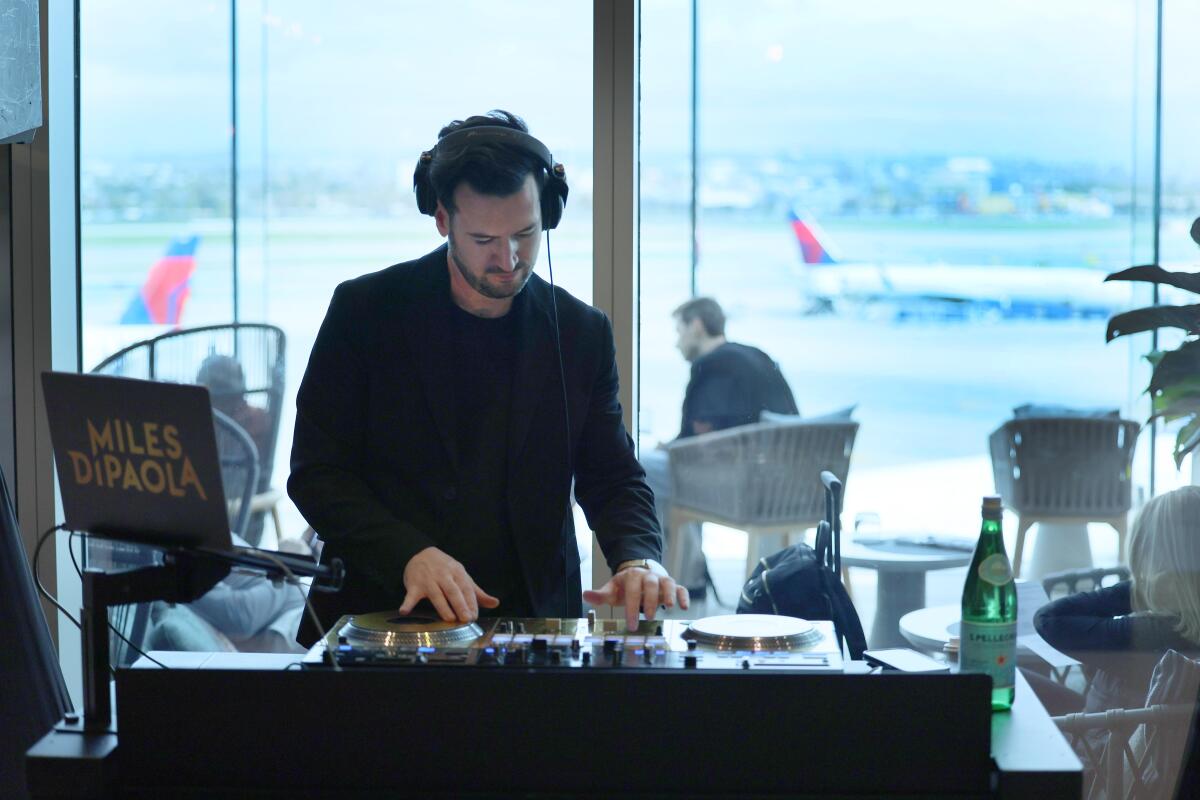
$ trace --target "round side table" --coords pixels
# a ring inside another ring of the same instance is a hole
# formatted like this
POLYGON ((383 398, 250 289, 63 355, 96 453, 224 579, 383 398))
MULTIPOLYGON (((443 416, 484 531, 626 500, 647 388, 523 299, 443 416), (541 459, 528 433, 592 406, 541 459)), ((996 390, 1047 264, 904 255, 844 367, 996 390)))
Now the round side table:
POLYGON ((868 641, 871 648, 905 647, 909 644, 900 632, 900 619, 909 612, 924 608, 926 600, 925 576, 928 571, 964 566, 971 562, 972 552, 925 545, 907 544, 886 540, 868 545, 849 540, 842 543, 841 562, 843 566, 874 569, 878 573, 875 615, 868 641))

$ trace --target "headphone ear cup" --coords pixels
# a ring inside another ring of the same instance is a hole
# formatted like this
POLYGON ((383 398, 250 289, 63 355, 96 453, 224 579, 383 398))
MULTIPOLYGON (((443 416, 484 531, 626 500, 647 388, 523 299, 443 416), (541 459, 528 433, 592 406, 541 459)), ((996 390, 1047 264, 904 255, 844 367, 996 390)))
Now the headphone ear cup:
POLYGON ((413 184, 418 210, 424 215, 435 216, 437 205, 437 200, 430 176, 430 168, 432 161, 432 153, 422 153, 414 172, 413 184))
POLYGON ((561 165, 557 165, 548 173, 541 194, 541 205, 543 230, 549 230, 555 228, 561 219, 568 195, 568 188, 565 178, 565 172, 561 165))

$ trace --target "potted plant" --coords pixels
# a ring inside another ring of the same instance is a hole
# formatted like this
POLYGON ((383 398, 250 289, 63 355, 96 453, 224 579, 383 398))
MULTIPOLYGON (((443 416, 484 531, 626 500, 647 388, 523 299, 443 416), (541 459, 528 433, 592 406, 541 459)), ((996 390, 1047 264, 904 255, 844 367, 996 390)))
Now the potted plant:
MULTIPOLYGON (((1200 445, 1200 304, 1186 305, 1158 305, 1116 314, 1109 320, 1106 337, 1109 342, 1118 337, 1168 327, 1181 329, 1188 335, 1183 343, 1171 350, 1156 350, 1146 356, 1154 368, 1147 391, 1152 401, 1151 421, 1157 418, 1166 421, 1187 420, 1176 436, 1174 456, 1178 469, 1184 457, 1200 445)), ((1131 267, 1107 276, 1105 281, 1138 281, 1171 286, 1200 295, 1200 272, 1170 272, 1155 264, 1131 267)), ((1190 236, 1200 246, 1200 217, 1191 224, 1190 236)), ((1193 468, 1194 477, 1200 473, 1193 468)))

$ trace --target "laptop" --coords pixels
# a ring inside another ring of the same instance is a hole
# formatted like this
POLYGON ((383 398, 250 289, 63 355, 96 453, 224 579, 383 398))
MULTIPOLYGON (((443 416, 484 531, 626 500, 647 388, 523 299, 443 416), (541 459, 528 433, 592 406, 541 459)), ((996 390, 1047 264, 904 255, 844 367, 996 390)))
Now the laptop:
POLYGON ((235 546, 229 526, 209 393, 207 387, 89 374, 43 372, 42 382, 66 528, 107 538, 168 548, 181 547, 202 550, 239 565, 277 572, 280 560, 297 574, 314 575, 315 561, 301 556, 235 546))

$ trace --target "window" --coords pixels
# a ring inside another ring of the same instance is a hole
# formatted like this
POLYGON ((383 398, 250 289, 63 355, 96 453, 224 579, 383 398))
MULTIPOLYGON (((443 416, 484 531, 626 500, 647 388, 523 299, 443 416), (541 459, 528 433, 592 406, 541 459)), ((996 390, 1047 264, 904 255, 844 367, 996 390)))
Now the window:
MULTIPOLYGON (((194 4, 182 9, 129 0, 108 9, 81 9, 81 134, 82 293, 84 369, 125 345, 171 328, 237 321, 275 323, 287 333, 286 398, 274 465, 274 485, 286 482, 296 391, 333 289, 343 280, 424 254, 441 243, 433 222, 416 212, 411 178, 419 153, 435 144, 438 130, 450 121, 501 107, 521 115, 568 171, 569 205, 551 240, 555 281, 585 301, 591 300, 591 99, 587 89, 591 79, 591 9, 587 4, 525 3, 517 25, 509 8, 483 1, 437 5, 368 3, 349 14, 334 14, 322 3, 238 2, 234 21, 226 4, 194 4), (169 287, 147 285, 151 268, 169 252, 192 255, 194 265, 185 302, 180 293, 181 273, 169 287), (148 310, 137 296, 157 291, 148 310)), ((283 528, 298 536, 305 523, 285 499, 283 528)), ((539 273, 549 275, 544 254, 539 273)))
MULTIPOLYGON (((288 474, 297 389, 334 288, 344 280, 419 257, 442 244, 433 221, 416 212, 411 179, 419 154, 436 143, 438 130, 450 121, 500 108, 519 114, 568 171, 569 203, 537 270, 547 278, 552 255, 555 281, 588 303, 591 299, 592 62, 591 5, 540 0, 524 4, 516 21, 510 8, 482 0, 434 6, 372 2, 332 14, 327 3, 248 0, 231 4, 199 3, 179 7, 127 0, 103 8, 80 9, 81 90, 82 364, 88 370, 124 346, 174 329, 235 322, 276 324, 286 335, 285 389, 270 485, 282 489, 288 474)), ((223 602, 213 601, 205 618, 243 649, 273 649, 271 643, 218 623, 223 602)), ((307 524, 285 496, 278 505, 284 537, 299 537, 307 524)), ((198 347, 194 365, 176 365, 172 380, 199 380, 206 353, 198 347)), ((276 533, 269 521, 257 523, 270 547, 276 533)), ((101 562, 112 554, 91 552, 101 562)))
POLYGON ((80 8, 80 185, 82 358, 85 371, 124 345, 179 324, 198 325, 229 320, 233 257, 231 204, 229 6, 214 3, 173 6, 130 0, 101 8, 93 4, 80 8), (150 283, 152 268, 170 253, 194 253, 197 268, 190 275, 190 295, 181 294, 186 270, 159 269, 161 284, 150 283))
MULTIPOLYGON (((694 293, 718 300, 728 320, 728 340, 760 348, 779 364, 805 417, 852 407, 859 427, 847 480, 845 524, 973 538, 979 527, 978 498, 994 491, 988 436, 1025 403, 1120 410, 1122 417, 1145 420, 1140 361, 1146 341, 1104 343, 1107 317, 1146 299, 1125 286, 1102 282, 1106 273, 1152 259, 1154 18, 1151 4, 1120 4, 1098 12, 1092 3, 1008 4, 982 15, 955 2, 857 3, 854 14, 835 4, 763 2, 736 5, 679 2, 642 4, 640 431, 642 454, 678 436, 689 367, 675 347, 674 309, 694 293), (697 28, 695 115, 689 109, 692 8, 697 28), (694 181, 697 202, 693 275, 690 198, 694 181), (696 169, 691 172, 691 124, 697 131, 696 169)), ((1194 213, 1194 194, 1181 186, 1164 194, 1163 231, 1185 229, 1194 213)), ((728 557, 742 557, 743 540, 709 525, 706 547, 728 557)), ((1092 536, 1098 564, 1116 560, 1115 536, 1092 536)), ((741 569, 729 574, 724 596, 736 595, 741 569)), ((961 585, 961 573, 947 582, 948 603, 961 585)), ((1140 464, 1136 482, 1145 489, 1148 461, 1140 464)))

